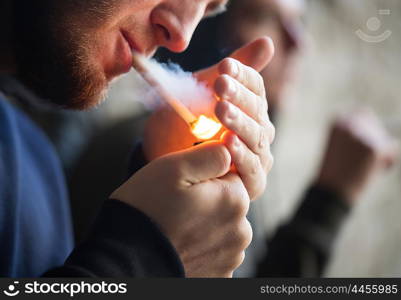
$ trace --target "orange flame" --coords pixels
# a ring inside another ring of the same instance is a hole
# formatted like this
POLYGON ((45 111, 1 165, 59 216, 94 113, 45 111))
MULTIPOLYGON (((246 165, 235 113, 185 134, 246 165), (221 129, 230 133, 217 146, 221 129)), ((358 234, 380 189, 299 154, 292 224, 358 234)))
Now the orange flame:
POLYGON ((207 140, 212 138, 219 132, 223 125, 211 118, 209 118, 204 115, 200 115, 198 119, 195 121, 191 123, 191 128, 192 134, 196 137, 201 140, 207 140))

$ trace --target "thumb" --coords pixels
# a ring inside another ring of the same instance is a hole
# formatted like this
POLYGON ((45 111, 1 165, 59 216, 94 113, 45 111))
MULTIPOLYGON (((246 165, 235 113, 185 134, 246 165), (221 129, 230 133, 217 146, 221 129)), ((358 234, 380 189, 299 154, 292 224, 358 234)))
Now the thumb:
MULTIPOLYGON (((261 37, 240 48, 230 55, 230 57, 235 59, 259 72, 264 69, 274 56, 274 44, 271 38, 267 37, 261 37)), ((194 74, 198 79, 198 80, 206 82, 210 84, 221 74, 218 71, 219 63, 211 67, 200 71, 194 74)))
POLYGON ((187 183, 194 184, 200 183, 200 182, 221 177, 229 172, 231 163, 231 157, 228 150, 221 142, 215 141, 211 141, 170 155, 176 168, 178 168, 181 179, 187 183))

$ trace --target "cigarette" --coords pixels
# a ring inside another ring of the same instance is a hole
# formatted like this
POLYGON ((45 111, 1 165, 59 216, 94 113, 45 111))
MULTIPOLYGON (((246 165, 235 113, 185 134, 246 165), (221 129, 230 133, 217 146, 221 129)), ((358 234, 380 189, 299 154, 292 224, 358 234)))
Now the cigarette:
POLYGON ((163 87, 157 78, 151 73, 146 64, 145 58, 138 54, 134 52, 132 56, 132 65, 141 75, 148 84, 152 87, 156 89, 162 99, 174 109, 175 111, 189 126, 193 135, 201 140, 207 140, 213 138, 219 132, 222 127, 222 124, 204 115, 200 115, 198 119, 183 103, 182 103, 167 91, 163 87))
POLYGON ((189 125, 191 126, 197 122, 197 117, 183 104, 177 99, 164 89, 158 80, 158 79, 153 76, 147 67, 145 63, 145 58, 138 54, 134 52, 132 56, 132 65, 141 75, 149 85, 156 89, 160 97, 175 110, 178 115, 189 125))

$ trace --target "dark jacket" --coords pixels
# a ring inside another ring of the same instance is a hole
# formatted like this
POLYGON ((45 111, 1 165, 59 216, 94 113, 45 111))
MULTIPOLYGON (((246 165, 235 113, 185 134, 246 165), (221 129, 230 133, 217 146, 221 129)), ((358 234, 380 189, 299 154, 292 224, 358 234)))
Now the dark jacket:
POLYGON ((62 169, 51 144, 38 127, 23 113, 11 105, 4 95, 0 94, 0 250, 0 277, 37 277, 42 275, 66 277, 87 276, 113 277, 117 276, 134 277, 175 276, 180 277, 184 276, 183 267, 172 245, 148 217, 134 208, 115 200, 106 200, 91 231, 81 245, 73 248, 73 237, 70 212, 62 169))
MULTIPOLYGON (((115 200, 106 200, 91 231, 78 247, 73 248, 70 211, 64 179, 60 164, 51 143, 38 127, 22 112, 10 104, 12 97, 5 98, 3 94, 0 99, 0 276, 25 277, 36 277, 44 273, 48 276, 98 276, 105 277, 122 276, 127 277, 184 276, 183 267, 172 245, 148 217, 134 208, 115 200)), ((308 191, 297 212, 292 220, 279 228, 273 239, 266 241, 268 250, 258 267, 258 276, 289 277, 315 277, 320 276, 329 257, 334 239, 348 209, 343 199, 332 190, 315 186, 308 191)), ((136 147, 130 169, 134 172, 146 164, 141 148, 136 147)), ((14 99, 16 103, 32 96, 19 90, 19 99, 14 99)), ((103 198, 95 201, 102 202, 103 198)), ((93 199, 81 199, 87 201, 93 199)))

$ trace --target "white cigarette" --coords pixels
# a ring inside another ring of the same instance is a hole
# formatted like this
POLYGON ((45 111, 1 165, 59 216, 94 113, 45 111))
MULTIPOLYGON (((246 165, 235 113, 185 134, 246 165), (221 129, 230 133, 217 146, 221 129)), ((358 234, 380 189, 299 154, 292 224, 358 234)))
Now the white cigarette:
POLYGON ((156 89, 162 99, 168 103, 187 124, 191 126, 197 119, 195 115, 183 104, 177 99, 164 89, 158 79, 152 75, 146 64, 145 58, 139 54, 134 52, 132 56, 132 65, 142 76, 147 82, 151 86, 156 89))

